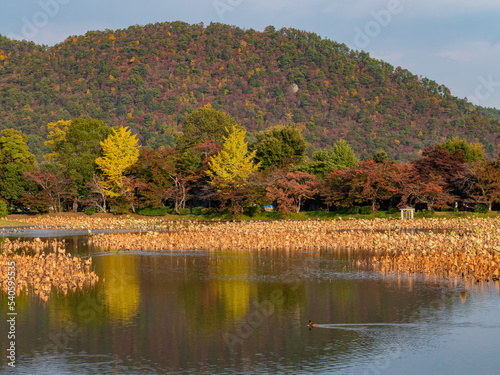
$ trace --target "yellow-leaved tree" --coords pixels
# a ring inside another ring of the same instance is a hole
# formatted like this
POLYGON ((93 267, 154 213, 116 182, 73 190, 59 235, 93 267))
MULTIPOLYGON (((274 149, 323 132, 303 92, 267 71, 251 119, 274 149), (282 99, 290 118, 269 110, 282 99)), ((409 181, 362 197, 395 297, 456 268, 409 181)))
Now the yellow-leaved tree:
POLYGON ((233 126, 227 137, 223 137, 224 141, 222 150, 218 153, 210 158, 208 164, 210 169, 205 172, 210 176, 210 183, 217 188, 217 194, 220 200, 221 208, 229 207, 231 214, 235 217, 243 212, 244 210, 251 202, 248 195, 252 195, 251 181, 258 169, 259 165, 254 164, 253 160, 255 152, 249 153, 247 144, 244 139, 245 139, 246 130, 233 126))
POLYGON ((60 120, 56 122, 52 122, 47 125, 49 132, 45 145, 51 147, 52 152, 44 156, 46 160, 50 161, 54 161, 58 158, 59 154, 59 149, 62 144, 66 141, 66 135, 68 132, 72 122, 71 120, 66 121, 64 120, 60 120))
POLYGON ((245 184, 245 179, 257 170, 258 166, 252 160, 255 156, 255 151, 251 153, 248 152, 248 145, 245 140, 246 130, 233 126, 231 131, 227 137, 223 137, 224 141, 222 150, 214 156, 210 157, 209 163, 209 169, 206 173, 210 176, 212 185, 216 185, 219 188, 229 185, 233 185, 240 186, 245 184))
POLYGON ((108 136, 105 140, 101 142, 103 156, 96 159, 96 164, 102 172, 104 178, 98 180, 100 186, 107 196, 112 197, 117 197, 124 194, 123 188, 124 184, 124 171, 138 161, 139 151, 138 140, 135 135, 131 135, 131 130, 122 126, 113 130, 113 133, 108 136))

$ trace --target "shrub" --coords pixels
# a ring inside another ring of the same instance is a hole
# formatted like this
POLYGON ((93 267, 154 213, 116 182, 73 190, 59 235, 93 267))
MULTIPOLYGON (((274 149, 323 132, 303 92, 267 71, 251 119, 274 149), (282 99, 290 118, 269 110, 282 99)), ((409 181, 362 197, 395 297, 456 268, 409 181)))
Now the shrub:
POLYGON ((390 214, 395 214, 399 212, 398 208, 394 207, 392 207, 388 209, 387 213, 390 214))
POLYGON ((92 215, 96 212, 96 208, 94 207, 90 207, 86 209, 85 212, 86 215, 92 215))
POLYGON ((192 213, 195 215, 201 215, 202 213, 202 208, 204 207, 195 207, 192 209, 192 213))
POLYGON ((260 214, 264 211, 263 206, 260 204, 252 204, 254 205, 250 205, 244 208, 243 214, 250 217, 253 217, 260 214))
POLYGON ((373 214, 373 211, 371 206, 361 206, 359 212, 363 215, 369 215, 373 214))
POLYGON ((169 210, 168 207, 154 208, 153 208, 147 207, 149 208, 144 208, 137 211, 137 212, 139 215, 148 216, 163 216, 167 214, 169 210))
POLYGON ((354 215, 359 214, 360 210, 360 207, 358 206, 353 206, 351 207, 339 207, 338 206, 337 211, 339 214, 350 215, 354 215))
POLYGON ((120 197, 112 201, 110 211, 115 215, 119 215, 128 214, 130 209, 130 206, 126 199, 120 197))
POLYGON ((0 218, 4 218, 8 216, 8 211, 6 203, 4 201, 0 200, 0 218))
POLYGON ((488 205, 484 204, 477 204, 474 209, 474 212, 481 213, 487 213, 489 212, 489 208, 488 205))

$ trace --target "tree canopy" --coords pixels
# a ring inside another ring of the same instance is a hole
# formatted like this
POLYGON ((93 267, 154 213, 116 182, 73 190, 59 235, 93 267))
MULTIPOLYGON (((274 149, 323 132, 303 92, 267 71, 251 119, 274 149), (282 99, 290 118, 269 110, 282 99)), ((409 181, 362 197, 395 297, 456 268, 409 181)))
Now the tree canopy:
POLYGON ((105 179, 102 183, 107 195, 112 197, 122 195, 124 172, 138 161, 139 153, 138 140, 136 135, 131 135, 131 130, 125 127, 114 128, 112 133, 105 140, 101 142, 102 150, 102 157, 98 157, 95 161, 98 168, 103 172, 105 179))
POLYGON ((448 140, 442 144, 442 147, 451 154, 455 154, 457 152, 461 152, 461 156, 464 158, 467 163, 472 163, 472 162, 485 160, 484 146, 480 142, 473 143, 469 143, 464 139, 454 137, 450 140, 448 140))
POLYGON ((189 148, 208 140, 212 140, 222 146, 225 137, 229 135, 228 131, 234 127, 241 128, 233 118, 226 114, 216 110, 210 106, 206 106, 196 110, 189 115, 183 125, 183 134, 178 138, 177 145, 178 149, 184 149, 189 148))
POLYGON ((263 168, 268 167, 272 165, 281 167, 300 163, 304 157, 307 146, 305 139, 301 132, 296 126, 288 125, 278 125, 256 133, 256 143, 254 147, 256 152, 255 156, 263 168))

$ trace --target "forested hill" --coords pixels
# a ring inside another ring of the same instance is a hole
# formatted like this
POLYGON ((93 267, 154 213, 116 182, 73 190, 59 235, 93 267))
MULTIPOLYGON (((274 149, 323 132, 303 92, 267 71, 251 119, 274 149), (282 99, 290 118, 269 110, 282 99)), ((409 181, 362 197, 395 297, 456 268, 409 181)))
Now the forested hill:
POLYGON ((369 57, 367 53, 349 50, 346 46, 300 30, 267 28, 263 33, 221 24, 205 26, 175 22, 131 27, 125 30, 90 31, 84 36, 74 36, 50 48, 24 42, 16 42, 0 36, 0 128, 17 128, 29 135, 28 145, 38 155, 46 151, 43 146, 49 122, 80 117, 98 118, 112 125, 124 124, 139 134, 143 145, 152 149, 162 145, 172 145, 187 114, 209 102, 215 108, 231 115, 251 133, 279 123, 296 123, 314 148, 329 146, 340 138, 347 139, 361 158, 381 149, 397 159, 413 158, 425 147, 440 143, 452 135, 483 143, 489 157, 496 155, 500 131, 499 119, 485 117, 479 108, 451 95, 447 88, 403 69, 369 57))

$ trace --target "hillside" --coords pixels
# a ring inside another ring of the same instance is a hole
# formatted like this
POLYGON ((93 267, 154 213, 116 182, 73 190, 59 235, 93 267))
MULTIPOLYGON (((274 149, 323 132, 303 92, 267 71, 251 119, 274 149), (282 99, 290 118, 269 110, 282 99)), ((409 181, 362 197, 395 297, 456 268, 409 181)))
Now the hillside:
POLYGON ((349 50, 346 46, 303 31, 268 27, 263 33, 220 24, 206 26, 175 22, 141 26, 132 26, 125 30, 90 31, 85 36, 73 36, 61 43, 49 48, 30 43, 13 41, 0 36, 0 128, 17 128, 29 135, 29 147, 38 156, 47 150, 43 146, 49 122, 85 116, 101 119, 112 125, 124 124, 139 134, 143 146, 155 148, 163 144, 172 145, 186 115, 195 109, 208 103, 232 116, 252 133, 276 124, 293 122, 302 128, 307 141, 315 148, 328 146, 340 138, 347 140, 362 158, 381 148, 397 159, 413 158, 425 147, 440 143, 452 135, 483 143, 490 158, 498 153, 500 130, 498 111, 479 108, 451 95, 446 87, 428 79, 417 76, 406 70, 369 57, 367 53, 349 50), (482 111, 495 116, 486 118, 482 111))

